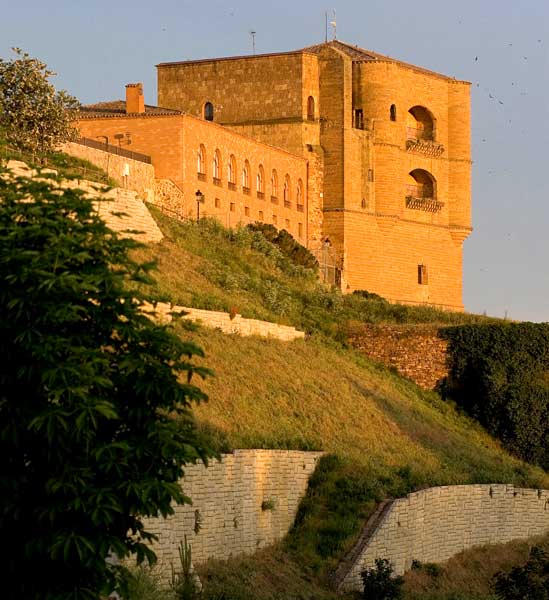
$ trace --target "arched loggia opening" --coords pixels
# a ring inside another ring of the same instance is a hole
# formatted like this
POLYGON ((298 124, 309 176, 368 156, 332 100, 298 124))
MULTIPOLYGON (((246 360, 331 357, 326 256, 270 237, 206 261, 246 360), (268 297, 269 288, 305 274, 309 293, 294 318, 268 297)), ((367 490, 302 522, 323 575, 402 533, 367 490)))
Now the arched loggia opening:
POLYGON ((412 140, 433 141, 435 140, 435 120, 431 112, 423 106, 414 106, 407 112, 407 138, 412 140))

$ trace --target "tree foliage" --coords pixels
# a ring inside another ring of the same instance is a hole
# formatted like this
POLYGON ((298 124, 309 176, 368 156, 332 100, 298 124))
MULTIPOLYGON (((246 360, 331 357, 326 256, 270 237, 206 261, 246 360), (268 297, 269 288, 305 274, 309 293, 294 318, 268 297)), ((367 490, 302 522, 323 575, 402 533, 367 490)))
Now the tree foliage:
POLYGON ((539 464, 545 468, 549 468, 549 324, 519 323, 491 324, 461 326, 444 330, 443 334, 449 341, 451 371, 440 391, 454 400, 470 414, 476 418, 512 452, 527 461, 539 464))
POLYGON ((508 573, 502 572, 496 574, 494 587, 498 600, 549 600, 549 556, 542 548, 534 546, 531 550, 528 561, 521 567, 514 567, 508 573))
POLYGON ((49 152, 55 149, 59 144, 73 140, 77 136, 77 132, 71 125, 79 106, 78 100, 64 91, 56 91, 48 79, 56 73, 47 69, 46 65, 39 60, 30 56, 18 48, 13 48, 16 58, 9 60, 0 59, 0 124, 5 130, 8 142, 18 149, 35 155, 49 152))
POLYGON ((145 528, 141 516, 170 515, 173 502, 188 502, 178 483, 185 464, 209 455, 196 431, 190 404, 206 399, 204 393, 190 381, 194 373, 204 377, 208 371, 193 364, 192 357, 203 354, 198 347, 175 336, 167 327, 157 325, 144 313, 141 298, 125 284, 129 280, 147 280, 149 266, 134 263, 127 252, 135 244, 109 230, 79 189, 62 189, 54 180, 9 178, 0 172, 0 405, 0 529, 9 559, 4 563, 3 598, 97 599, 99 592, 111 591, 123 570, 104 561, 111 552, 122 558, 134 553, 139 560, 155 558, 146 543, 153 537, 145 528))
POLYGON ((403 590, 404 580, 402 576, 394 576, 393 571, 393 567, 387 559, 381 559, 379 558, 375 560, 375 567, 369 568, 362 571, 361 575, 364 587, 363 596, 364 600, 399 600, 403 598, 403 590))

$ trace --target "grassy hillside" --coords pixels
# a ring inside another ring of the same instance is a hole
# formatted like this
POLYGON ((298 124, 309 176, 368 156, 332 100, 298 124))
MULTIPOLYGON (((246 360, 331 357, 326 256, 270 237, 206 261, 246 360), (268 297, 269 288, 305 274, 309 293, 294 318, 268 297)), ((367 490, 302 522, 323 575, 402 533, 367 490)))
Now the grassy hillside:
POLYGON ((510 456, 482 429, 433 392, 425 392, 411 382, 370 361, 345 344, 348 322, 437 323, 460 323, 486 321, 485 317, 394 305, 366 295, 343 295, 320 284, 314 273, 294 265, 260 235, 247 230, 229 231, 210 221, 181 224, 153 211, 167 239, 159 244, 137 251, 137 259, 158 261, 157 283, 147 292, 153 297, 200 308, 229 310, 234 307, 244 315, 294 325, 312 334, 307 339, 288 343, 256 338, 239 338, 203 328, 191 333, 182 323, 177 326, 180 335, 193 338, 206 352, 203 362, 216 373, 201 385, 211 399, 196 409, 197 421, 213 436, 219 449, 264 447, 269 448, 322 449, 329 455, 321 461, 292 531, 280 548, 253 558, 241 559, 236 570, 215 566, 203 573, 215 591, 224 582, 232 591, 228 598, 247 599, 333 598, 326 582, 344 552, 351 547, 364 521, 382 497, 399 496, 422 487, 445 484, 493 482, 512 482, 519 486, 549 487, 549 475, 510 456), (296 586, 280 586, 287 576, 296 586), (278 576, 271 582, 273 570, 278 576))
POLYGON ((358 294, 343 295, 339 292, 319 283, 315 272, 295 265, 259 233, 253 233, 247 229, 227 230, 214 221, 205 219, 198 222, 180 223, 163 215, 155 207, 150 207, 167 239, 159 245, 142 251, 138 256, 146 260, 154 259, 158 262, 160 273, 154 293, 157 297, 193 307, 228 311, 233 307, 245 316, 294 325, 308 332, 320 332, 332 336, 343 335, 349 321, 407 323, 435 323, 456 324, 486 321, 486 317, 461 313, 452 313, 425 307, 414 307, 390 304, 379 297, 368 298, 358 294))

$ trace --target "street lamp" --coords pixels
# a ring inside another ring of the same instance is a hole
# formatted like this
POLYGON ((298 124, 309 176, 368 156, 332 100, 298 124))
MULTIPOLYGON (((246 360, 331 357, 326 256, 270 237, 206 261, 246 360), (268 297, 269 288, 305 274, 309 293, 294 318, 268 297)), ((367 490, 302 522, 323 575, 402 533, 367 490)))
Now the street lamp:
POLYGON ((200 204, 205 202, 205 197, 203 193, 199 190, 197 190, 195 194, 196 198, 197 206, 197 222, 199 221, 200 217, 200 204))

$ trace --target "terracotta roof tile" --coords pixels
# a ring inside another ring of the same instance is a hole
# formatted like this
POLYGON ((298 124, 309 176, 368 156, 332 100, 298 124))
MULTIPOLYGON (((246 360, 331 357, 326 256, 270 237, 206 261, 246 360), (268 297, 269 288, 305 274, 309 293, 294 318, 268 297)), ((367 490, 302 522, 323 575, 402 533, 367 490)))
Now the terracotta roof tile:
POLYGON ((153 106, 149 105, 145 105, 145 113, 126 113, 126 102, 123 100, 114 100, 116 101, 103 102, 82 106, 78 118, 82 119, 117 117, 123 116, 139 118, 139 117, 162 116, 174 116, 183 114, 181 111, 153 106))

